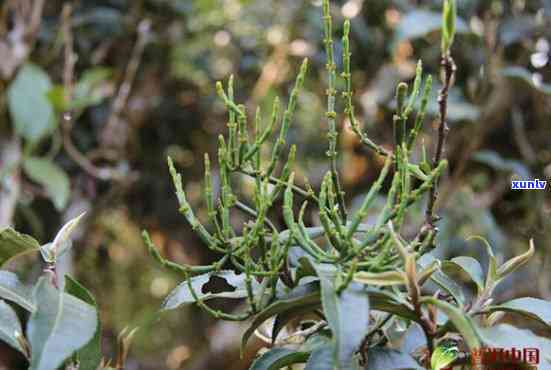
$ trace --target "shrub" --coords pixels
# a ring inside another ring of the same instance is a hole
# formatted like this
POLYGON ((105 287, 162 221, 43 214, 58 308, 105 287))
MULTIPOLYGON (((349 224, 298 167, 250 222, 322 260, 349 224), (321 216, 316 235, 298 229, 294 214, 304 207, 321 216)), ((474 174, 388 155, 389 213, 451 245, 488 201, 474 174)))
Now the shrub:
POLYGON ((264 126, 261 111, 256 110, 253 135, 249 135, 246 108, 234 100, 232 76, 225 89, 221 82, 217 83, 217 90, 229 113, 227 137, 218 137, 219 200, 214 197, 210 158, 205 154, 204 196, 208 213, 208 226, 203 225, 186 199, 183 183, 170 158, 168 162, 181 212, 208 248, 222 256, 213 264, 200 266, 180 265, 163 258, 145 231, 144 238, 150 253, 160 264, 183 275, 185 279, 164 301, 163 309, 167 311, 193 302, 215 318, 232 321, 252 320, 242 339, 242 349, 263 324, 271 320, 271 348, 253 362, 251 369, 277 369, 297 363, 306 363, 306 369, 352 369, 361 366, 367 369, 424 368, 440 369, 448 366, 466 364, 482 348, 504 348, 522 345, 535 346, 547 354, 551 349, 548 341, 527 331, 504 324, 496 324, 501 312, 512 312, 533 318, 548 326, 549 302, 532 298, 522 298, 499 304, 493 302, 492 295, 499 282, 529 259, 534 253, 533 242, 527 252, 498 266, 491 247, 487 245, 490 263, 486 275, 478 261, 470 257, 458 257, 445 261, 438 260, 430 253, 435 247, 438 217, 435 212, 439 178, 448 164, 443 157, 447 128, 447 96, 456 68, 450 52, 455 32, 455 1, 444 1, 441 50, 442 86, 438 96, 439 121, 434 158, 430 161, 425 154, 419 163, 413 163, 411 152, 423 124, 431 86, 431 76, 424 77, 422 63, 418 64, 413 87, 401 82, 396 89, 396 110, 393 117, 394 149, 390 151, 377 144, 363 131, 354 113, 349 41, 350 22, 344 24, 341 79, 345 87, 339 96, 329 1, 323 0, 324 43, 326 48, 328 152, 329 169, 317 191, 292 171, 297 147, 286 150, 288 132, 307 73, 308 61, 303 62, 282 115, 279 100, 275 99, 269 123, 264 126), (357 211, 352 213, 346 209, 345 195, 339 182, 337 145, 338 137, 336 102, 340 96, 344 106, 344 114, 352 130, 375 155, 384 157, 384 166, 357 211), (406 216, 415 204, 420 204, 424 196, 428 197, 425 220, 410 240, 401 235, 406 216), (245 299, 247 308, 239 313, 227 313, 210 307, 206 301, 217 298, 245 299), (388 180, 391 185, 386 195, 386 205, 373 222, 366 222, 373 201, 388 180), (248 206, 239 192, 245 176, 254 182, 253 207, 248 206), (213 277, 222 278, 232 287, 232 291, 209 292, 203 287, 213 277), (246 212, 253 219, 237 231, 232 223, 232 212, 246 212), (267 162, 263 162, 262 151, 280 122, 280 127, 267 162), (305 219, 307 212, 319 220, 320 226, 307 226, 305 219), (469 285, 451 277, 455 272, 468 277, 469 285), (279 229, 273 217, 282 217, 287 229, 279 229), (298 318, 304 318, 298 329, 288 325, 298 318), (290 333, 283 339, 280 334, 287 328, 290 333), (297 197, 303 202, 295 209, 297 197))

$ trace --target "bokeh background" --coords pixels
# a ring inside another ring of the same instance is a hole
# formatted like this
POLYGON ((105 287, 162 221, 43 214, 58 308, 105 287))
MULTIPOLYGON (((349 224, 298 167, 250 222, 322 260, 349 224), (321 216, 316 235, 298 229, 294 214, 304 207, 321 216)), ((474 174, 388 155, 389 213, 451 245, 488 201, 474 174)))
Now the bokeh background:
MULTIPOLYGON (((225 132, 226 112, 214 89, 215 82, 236 75, 236 98, 252 112, 259 106, 267 113, 276 94, 286 100, 302 57, 309 57, 311 66, 289 137, 298 147, 296 171, 307 175, 316 189, 327 168, 324 111, 325 71, 320 0, 73 0, 70 13, 62 0, 2 0, 0 10, 0 226, 12 225, 44 242, 50 241, 63 223, 83 210, 88 215, 79 230, 72 253, 63 262, 62 269, 73 274, 97 296, 104 327, 104 351, 107 358, 114 355, 116 336, 125 327, 139 326, 126 369, 244 369, 262 343, 250 346, 243 361, 239 361, 238 346, 242 325, 216 322, 194 307, 158 315, 161 299, 183 278, 159 268, 147 255, 139 232, 147 228, 164 256, 177 262, 204 263, 217 258, 204 247, 180 215, 166 167, 166 156, 171 155, 183 175, 189 200, 203 219, 206 213, 202 199, 203 152, 215 157, 217 135, 225 132), (69 79, 74 81, 75 94, 82 98, 70 117, 64 117, 63 93, 69 79), (11 111, 20 104, 36 130, 43 133, 38 140, 32 139, 33 128, 20 131, 11 111), (42 8, 41 20, 30 35, 20 31, 37 21, 33 9, 42 8), (73 45, 74 72, 67 78, 68 44, 73 45)), ((545 191, 510 191, 511 177, 551 179, 551 0, 458 0, 458 33, 452 52, 459 70, 450 97, 450 131, 446 154, 451 163, 441 187, 438 253, 442 256, 469 254, 484 260, 479 243, 465 239, 472 235, 485 236, 501 259, 527 249, 529 238, 534 238, 538 255, 499 290, 502 299, 530 294, 551 300, 551 183, 545 191)), ((400 81, 412 81, 418 58, 423 60, 425 71, 439 78, 441 0, 333 0, 332 5, 337 56, 341 50, 342 19, 351 18, 352 67, 357 116, 373 140, 391 148, 394 87, 400 81)), ((341 115, 340 166, 348 203, 353 207, 381 169, 381 159, 361 147, 341 115)), ((437 82, 422 138, 431 154, 434 141, 437 82)), ((8 349, 0 346, 0 369, 24 369, 24 361, 8 349)), ((41 271, 32 257, 9 266, 32 279, 41 271)), ((245 220, 234 214, 236 225, 245 220)))

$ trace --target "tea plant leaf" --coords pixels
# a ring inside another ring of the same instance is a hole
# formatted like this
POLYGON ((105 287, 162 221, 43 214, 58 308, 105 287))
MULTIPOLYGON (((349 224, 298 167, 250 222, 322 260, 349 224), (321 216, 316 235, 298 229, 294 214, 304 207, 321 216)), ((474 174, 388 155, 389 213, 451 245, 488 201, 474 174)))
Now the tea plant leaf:
POLYGON ((423 369, 414 359, 413 357, 406 353, 394 349, 373 347, 369 349, 367 354, 368 362, 364 370, 419 370, 423 369))
POLYGON ((498 279, 502 279, 519 268, 523 265, 527 263, 530 258, 534 255, 535 251, 533 240, 531 239, 529 243, 529 250, 522 254, 512 258, 499 267, 496 272, 498 279))
POLYGON ((289 366, 296 363, 302 363, 306 361, 309 357, 309 353, 305 352, 300 352, 284 348, 275 348, 263 354, 252 363, 250 370, 278 370, 286 366, 289 366))
POLYGON ((322 345, 312 351, 304 368, 304 370, 333 370, 333 348, 329 345, 322 345))
POLYGON ((479 291, 483 289, 484 285, 484 273, 480 264, 477 260, 471 257, 465 256, 461 256, 450 259, 450 261, 445 261, 442 263, 442 267, 445 271, 449 269, 466 273, 472 281, 476 284, 479 291))
POLYGON ((55 370, 74 352, 88 343, 94 335, 98 326, 96 309, 90 305, 68 294, 56 290, 45 278, 41 278, 36 285, 33 294, 34 300, 37 304, 37 309, 32 314, 27 325, 27 336, 32 349, 31 356, 30 370, 55 370))
POLYGON ((480 335, 477 330, 477 328, 469 316, 465 314, 462 310, 448 303, 432 297, 421 297, 421 303, 430 304, 435 306, 446 314, 465 341, 465 342, 470 349, 479 348, 480 346, 480 335))
POLYGON ((520 314, 539 321, 547 326, 551 327, 551 302, 540 299, 529 297, 524 297, 522 298, 514 299, 510 301, 502 303, 498 305, 489 306, 485 311, 490 312, 501 311, 505 311, 520 314))
POLYGON ((398 285, 402 285, 406 284, 406 280, 405 276, 402 272, 396 271, 391 271, 375 273, 363 271, 355 274, 354 277, 354 281, 364 284, 369 285, 385 286, 398 285))
POLYGON ((22 283, 14 273, 7 271, 0 271, 0 298, 13 302, 30 312, 33 312, 36 308, 33 302, 31 288, 22 283))
POLYGON ((35 142, 45 137, 53 131, 57 124, 53 108, 48 99, 47 94, 52 86, 50 79, 47 73, 37 66, 32 64, 25 64, 19 71, 15 79, 8 89, 8 106, 16 133, 22 137, 32 142, 35 142))
POLYGON ((40 245, 35 239, 28 235, 20 233, 9 227, 0 230, 0 267, 2 267, 13 258, 33 251, 37 251, 40 249, 40 245))
POLYGON ((320 264, 315 266, 319 277, 320 277, 322 305, 328 324, 333 334, 334 348, 334 359, 336 364, 336 368, 344 370, 355 369, 355 363, 354 355, 368 330, 369 322, 369 299, 367 293, 361 285, 352 283, 339 294, 337 290, 337 271, 335 266, 327 264, 320 264))
POLYGON ((23 334, 21 324, 14 310, 4 301, 0 300, 0 340, 3 341, 20 352, 27 356, 27 355, 20 342, 17 338, 22 338, 23 334))
POLYGON ((101 346, 101 336, 102 332, 99 313, 97 310, 97 304, 93 295, 83 286, 77 281, 68 275, 65 275, 65 291, 69 294, 77 298, 78 298, 92 306, 96 309, 97 327, 94 336, 84 347, 77 351, 77 353, 79 364, 79 370, 95 370, 97 369, 102 357, 101 346))
POLYGON ((287 294, 277 298, 275 302, 269 305, 256 316, 250 326, 242 336, 241 349, 242 354, 250 337, 258 327, 268 319, 273 316, 302 307, 309 307, 321 304, 320 297, 319 282, 313 282, 296 287, 287 294))
MULTIPOLYGON (((199 275, 191 278, 191 284, 199 299, 204 301, 215 298, 221 298, 236 299, 245 298, 247 295, 245 278, 245 274, 237 274, 230 270, 223 270, 213 273, 199 275), (202 287, 214 276, 224 279, 229 284, 236 290, 217 293, 203 292, 202 287)), ((174 288, 171 293, 167 296, 162 305, 162 310, 169 310, 174 309, 186 304, 195 303, 195 300, 188 286, 188 282, 184 281, 174 288)), ((256 291, 258 284, 253 280, 253 291, 256 291)))
POLYGON ((53 242, 41 247, 46 256, 54 262, 58 257, 62 256, 65 252, 71 248, 72 244, 71 236, 75 229, 78 225, 85 214, 84 212, 78 216, 72 219, 65 224, 56 235, 53 242))
POLYGON ((28 157, 23 162, 23 168, 26 174, 30 179, 43 186, 57 209, 60 210, 64 209, 68 201, 70 194, 70 181, 68 176, 63 169, 49 159, 34 157, 28 157))

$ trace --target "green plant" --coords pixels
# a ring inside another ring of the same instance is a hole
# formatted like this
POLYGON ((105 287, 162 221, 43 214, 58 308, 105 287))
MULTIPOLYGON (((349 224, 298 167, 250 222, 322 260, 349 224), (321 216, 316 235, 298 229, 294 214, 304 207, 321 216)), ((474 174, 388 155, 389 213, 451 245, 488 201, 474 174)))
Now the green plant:
MULTIPOLYGON (((36 370, 75 369, 88 370, 113 369, 102 359, 101 344, 101 328, 97 306, 94 296, 83 286, 68 274, 59 282, 56 262, 72 245, 70 237, 83 215, 65 224, 51 243, 41 245, 33 238, 9 228, 0 230, 0 267, 4 267, 13 258, 33 252, 39 252, 45 265, 42 274, 33 286, 26 285, 15 273, 0 269, 0 339, 21 353, 29 361, 29 369, 36 370), (24 331, 19 317, 24 317, 26 323, 24 331)), ((123 331, 119 338, 119 354, 114 368, 123 369, 128 350, 136 329, 128 332, 123 331)))
POLYGON ((264 126, 260 109, 255 114, 253 136, 249 132, 246 107, 235 102, 233 77, 229 79, 226 90, 220 82, 215 86, 229 113, 227 137, 218 137, 219 199, 214 198, 210 158, 206 154, 204 192, 209 227, 203 225, 186 199, 183 183, 170 158, 168 162, 181 212, 206 245, 221 256, 216 263, 201 266, 179 265, 162 257, 145 230, 144 239, 151 255, 162 265, 183 275, 185 279, 164 301, 164 311, 193 302, 216 318, 233 321, 252 320, 250 328, 243 334, 242 350, 255 330, 272 319, 271 341, 274 347, 256 359, 251 369, 277 369, 297 363, 306 363, 306 369, 351 369, 362 366, 368 369, 426 368, 438 369, 469 362, 469 352, 480 348, 535 344, 548 357, 551 350, 550 342, 529 332, 503 324, 496 325, 496 312, 509 311, 537 319, 548 327, 551 303, 533 298, 523 298, 495 305, 491 298, 496 285, 507 275, 525 263, 535 253, 532 241, 529 251, 498 266, 489 245, 490 265, 486 277, 479 262, 471 257, 458 257, 448 261, 437 260, 430 253, 435 247, 438 179, 447 165, 443 153, 447 131, 447 96, 454 77, 455 65, 450 52, 455 33, 455 1, 444 1, 441 60, 443 83, 438 99, 440 118, 433 161, 429 161, 425 154, 419 163, 412 163, 411 152, 423 124, 431 87, 431 76, 425 78, 419 61, 412 89, 402 82, 396 88, 396 111, 394 115, 394 149, 389 151, 374 142, 361 128, 354 114, 349 39, 350 22, 344 24, 341 82, 345 87, 340 96, 351 128, 363 144, 386 160, 382 170, 357 211, 352 213, 346 209, 345 195, 339 182, 337 145, 338 139, 336 101, 339 97, 329 1, 323 0, 324 43, 326 48, 328 149, 329 170, 317 191, 292 171, 297 148, 291 144, 286 160, 282 159, 298 98, 307 74, 308 61, 304 59, 283 115, 278 98, 274 102, 270 122, 264 126), (407 213, 428 194, 426 220, 408 241, 401 233, 407 213), (245 299, 246 310, 236 314, 213 309, 205 302, 213 298, 245 299), (387 177, 391 178, 385 206, 373 224, 365 222, 375 197, 382 189, 387 177), (204 285, 214 276, 224 279, 234 290, 219 293, 205 292, 204 285), (254 182, 253 206, 248 206, 239 190, 246 176, 254 182), (454 272, 466 275, 476 286, 472 299, 467 299, 465 293, 468 288, 450 277, 454 272), (245 212, 253 219, 236 232, 231 215, 234 211, 245 212), (281 125, 267 162, 263 161, 262 150, 281 121, 281 125), (513 343, 502 337, 504 332, 525 338, 526 343, 513 343), (319 226, 307 226, 305 219, 308 213, 319 219, 319 226), (289 323, 300 317, 306 318, 295 332, 289 323), (279 228, 272 215, 282 215, 286 228, 279 228), (286 328, 292 332, 283 340, 277 337, 286 328), (296 217, 295 198, 303 200, 296 217), (281 213, 277 213, 279 202, 283 203, 281 213))

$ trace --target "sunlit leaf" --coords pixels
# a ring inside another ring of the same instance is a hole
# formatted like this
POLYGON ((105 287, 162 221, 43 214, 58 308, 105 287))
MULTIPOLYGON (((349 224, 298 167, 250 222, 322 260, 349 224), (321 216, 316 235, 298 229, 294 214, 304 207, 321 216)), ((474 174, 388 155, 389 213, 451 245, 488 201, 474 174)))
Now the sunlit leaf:
POLYGON ((59 257, 63 255, 66 251, 70 249, 72 245, 71 235, 82 219, 85 213, 81 213, 80 215, 72 219, 65 224, 56 235, 52 243, 47 244, 42 248, 47 255, 51 257, 54 261, 59 257))
POLYGON ((354 281, 364 284, 370 285, 385 286, 398 285, 402 285, 406 284, 406 280, 405 276, 402 272, 396 271, 391 271, 376 273, 362 271, 355 274, 354 277, 354 281))

